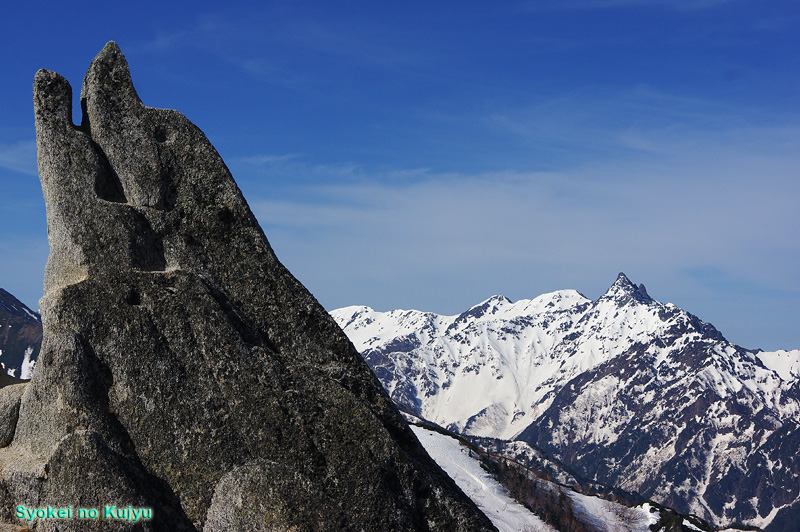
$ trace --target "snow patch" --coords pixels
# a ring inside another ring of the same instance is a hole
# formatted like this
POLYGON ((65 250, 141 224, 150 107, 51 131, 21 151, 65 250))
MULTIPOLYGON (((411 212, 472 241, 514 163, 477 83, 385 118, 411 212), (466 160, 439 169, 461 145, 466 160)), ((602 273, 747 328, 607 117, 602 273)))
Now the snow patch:
POLYGON ((411 426, 412 429, 428 453, 456 483, 459 487, 484 513, 501 532, 556 532, 553 528, 509 496, 503 486, 483 470, 477 457, 473 457, 470 452, 459 440, 421 427, 411 426))
POLYGON ((30 360, 33 353, 33 346, 28 346, 25 351, 23 360, 21 366, 20 374, 20 378, 24 380, 28 380, 32 378, 36 363, 36 360, 30 360))
POLYGON ((756 356, 766 367, 778 373, 781 379, 788 381, 794 380, 800 378, 800 349, 790 351, 784 350, 769 352, 760 351, 756 356))
POLYGON ((650 526, 657 523, 660 515, 657 509, 646 503, 636 507, 629 507, 610 501, 591 496, 584 495, 574 492, 570 492, 570 496, 573 502, 573 509, 578 517, 590 523, 600 532, 650 532, 650 526))

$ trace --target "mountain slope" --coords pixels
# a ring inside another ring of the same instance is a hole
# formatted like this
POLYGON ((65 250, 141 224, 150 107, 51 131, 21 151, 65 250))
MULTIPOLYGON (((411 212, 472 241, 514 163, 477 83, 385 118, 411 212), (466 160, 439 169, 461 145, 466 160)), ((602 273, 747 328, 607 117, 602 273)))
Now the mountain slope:
POLYGON ((539 511, 544 513, 541 502, 546 499, 552 502, 551 509, 556 509, 559 514, 550 521, 560 521, 560 526, 546 523, 538 516, 510 497, 507 489, 496 480, 487 470, 498 469, 497 459, 488 459, 473 452, 452 436, 420 426, 412 426, 413 430, 427 451, 436 461, 476 503, 500 531, 529 531, 554 532, 558 530, 587 530, 609 532, 650 532, 651 526, 663 521, 660 511, 646 503, 633 507, 583 494, 553 482, 529 476, 524 468, 519 470, 524 485, 515 490, 518 497, 539 502, 539 511), (571 516, 571 522, 567 522, 566 516, 571 516))
POLYGON ((548 525, 507 494, 505 489, 481 467, 480 460, 456 439, 435 431, 412 425, 412 430, 430 455, 456 483, 462 491, 472 499, 497 528, 499 532, 512 532, 520 530, 529 530, 533 532, 556 532, 554 528, 548 525))
POLYGON ((789 445, 796 440, 800 408, 799 351, 753 352, 730 343, 713 326, 669 303, 663 304, 651 298, 643 285, 635 285, 622 273, 606 293, 595 302, 569 289, 514 303, 497 295, 455 317, 415 311, 376 312, 368 307, 348 307, 331 312, 402 409, 464 434, 530 441, 587 478, 638 492, 686 513, 693 512, 722 526, 736 521, 765 527, 783 507, 798 500, 800 465, 789 445))
POLYGON ((40 315, 29 308, 4 289, 0 288, 0 364, 4 373, 19 378, 30 379, 41 347, 42 335, 42 327, 40 315))

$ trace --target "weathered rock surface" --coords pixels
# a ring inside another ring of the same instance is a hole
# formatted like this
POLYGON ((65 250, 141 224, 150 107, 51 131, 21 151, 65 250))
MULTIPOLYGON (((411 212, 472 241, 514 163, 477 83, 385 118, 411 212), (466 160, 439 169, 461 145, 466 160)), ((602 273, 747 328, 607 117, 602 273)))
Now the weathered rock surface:
MULTIPOLYGON (((0 447, 7 447, 11 442, 14 435, 18 418, 19 408, 22 394, 26 388, 26 383, 12 383, 3 385, 0 389, 0 447)), ((10 378, 6 376, 5 380, 10 378)))
POLYGON ((50 249, 41 304, 45 336, 34 376, 22 395, 13 441, 0 452, 0 521, 23 525, 14 515, 15 506, 93 508, 152 508, 153 520, 134 522, 105 519, 35 519, 29 523, 37 530, 383 530, 490 530, 494 527, 430 459, 348 339, 308 291, 280 264, 219 155, 201 131, 178 112, 144 107, 133 88, 126 61, 115 43, 109 43, 92 62, 81 89, 82 125, 71 124, 71 89, 65 78, 44 69, 35 74, 34 97, 40 177, 47 208, 50 249))

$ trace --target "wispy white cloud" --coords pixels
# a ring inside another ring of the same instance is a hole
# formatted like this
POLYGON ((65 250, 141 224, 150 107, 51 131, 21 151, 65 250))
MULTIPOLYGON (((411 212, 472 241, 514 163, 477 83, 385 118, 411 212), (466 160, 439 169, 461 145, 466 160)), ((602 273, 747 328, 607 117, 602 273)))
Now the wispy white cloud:
POLYGON ((134 44, 129 47, 129 52, 161 52, 174 50, 176 47, 184 45, 194 39, 194 33, 192 30, 182 29, 184 30, 158 31, 150 38, 144 41, 134 44))
POLYGON ((272 166, 276 164, 297 159, 300 156, 296 154, 284 154, 280 155, 268 154, 257 154, 259 155, 254 155, 242 157, 238 157, 231 160, 231 162, 239 164, 248 165, 256 167, 265 166, 272 166))
POLYGON ((209 57, 235 67, 259 81, 319 95, 324 95, 331 78, 350 68, 413 70, 427 61, 432 51, 420 54, 416 48, 406 46, 408 41, 394 34, 397 28, 387 24, 377 28, 343 17, 328 17, 318 9, 308 9, 302 6, 265 4, 257 7, 251 6, 245 11, 237 8, 208 12, 187 20, 180 26, 154 32, 153 36, 130 48, 131 51, 163 53, 184 49, 196 50, 209 57))
POLYGON ((797 147, 800 120, 782 110, 770 109, 768 101, 759 107, 739 107, 694 96, 668 93, 641 85, 625 89, 601 90, 588 87, 553 97, 536 99, 527 104, 498 110, 485 118, 487 127, 500 134, 505 134, 515 143, 542 152, 551 151, 571 154, 561 160, 581 161, 624 160, 637 156, 682 157, 690 153, 699 158, 710 149, 723 152, 731 146, 743 146, 748 153, 778 151, 790 153, 790 144, 797 147))
POLYGON ((29 175, 38 175, 36 156, 36 145, 35 141, 20 141, 13 143, 0 145, 0 166, 7 169, 29 175))
POLYGON ((233 66, 253 78, 275 85, 294 88, 307 87, 310 81, 310 74, 295 64, 286 64, 278 47, 272 43, 283 31, 276 17, 270 16, 268 8, 254 10, 245 17, 237 17, 229 12, 209 13, 187 19, 181 24, 165 29, 156 29, 150 37, 126 47, 127 53, 170 54, 190 52, 204 57, 211 61, 233 66))

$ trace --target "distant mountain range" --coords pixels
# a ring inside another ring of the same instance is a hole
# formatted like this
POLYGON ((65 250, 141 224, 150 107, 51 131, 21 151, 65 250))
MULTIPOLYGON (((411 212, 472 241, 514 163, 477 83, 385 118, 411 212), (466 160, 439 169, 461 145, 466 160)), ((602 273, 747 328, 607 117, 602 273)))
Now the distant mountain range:
POLYGON ((41 346, 42 336, 42 327, 40 315, 29 308, 5 290, 0 287, 0 366, 5 374, 18 378, 27 379, 31 377, 41 346))
POLYGON ((622 273, 606 293, 595 301, 569 289, 515 302, 497 295, 454 317, 412 310, 378 312, 363 306, 346 307, 331 312, 399 406, 407 412, 463 434, 527 442, 585 478, 622 488, 723 526, 736 523, 776 530, 798 530, 800 511, 800 350, 769 352, 748 350, 727 341, 716 328, 674 305, 653 300, 642 285, 635 285, 622 273))

